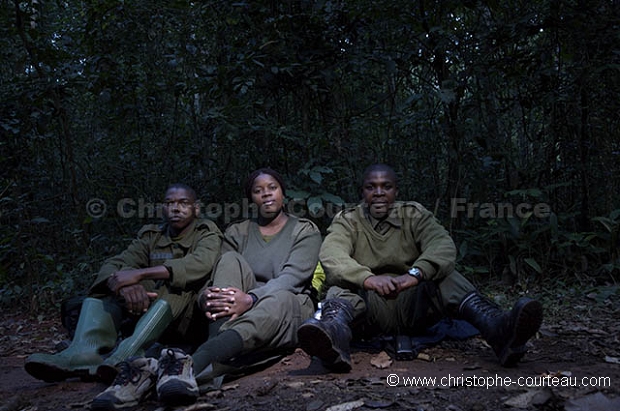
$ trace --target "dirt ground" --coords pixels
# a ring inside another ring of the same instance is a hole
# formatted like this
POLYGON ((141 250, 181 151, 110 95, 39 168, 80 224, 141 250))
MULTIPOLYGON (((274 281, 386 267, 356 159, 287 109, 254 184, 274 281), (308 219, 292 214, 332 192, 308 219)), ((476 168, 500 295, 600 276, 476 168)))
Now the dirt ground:
MULTIPOLYGON (((528 353, 518 367, 507 369, 498 365, 490 348, 478 336, 464 341, 447 341, 425 350, 414 361, 382 361, 383 355, 379 352, 355 351, 352 356, 355 370, 347 374, 329 373, 300 350, 263 371, 225 383, 220 389, 205 393, 194 406, 178 407, 174 410, 266 410, 335 411, 383 409, 388 410, 412 409, 421 411, 444 410, 616 410, 620 409, 620 299, 616 293, 603 299, 598 295, 575 297, 573 301, 547 307, 545 320, 539 333, 531 342, 528 353)), ((54 351, 55 344, 67 337, 55 312, 34 319, 22 314, 5 312, 0 322, 0 411, 88 410, 93 397, 107 387, 100 383, 75 380, 58 383, 46 383, 32 378, 23 369, 23 361, 31 352, 54 351)), ((152 396, 134 410, 166 411, 152 396)))

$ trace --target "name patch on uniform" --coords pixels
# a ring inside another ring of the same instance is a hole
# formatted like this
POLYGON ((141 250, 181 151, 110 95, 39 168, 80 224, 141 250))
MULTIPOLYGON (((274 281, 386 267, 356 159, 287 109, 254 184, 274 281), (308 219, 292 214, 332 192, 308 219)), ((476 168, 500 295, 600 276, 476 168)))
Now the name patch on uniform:
POLYGON ((153 260, 166 260, 174 258, 172 253, 165 253, 159 252, 161 253, 151 253, 150 255, 150 259, 153 260))

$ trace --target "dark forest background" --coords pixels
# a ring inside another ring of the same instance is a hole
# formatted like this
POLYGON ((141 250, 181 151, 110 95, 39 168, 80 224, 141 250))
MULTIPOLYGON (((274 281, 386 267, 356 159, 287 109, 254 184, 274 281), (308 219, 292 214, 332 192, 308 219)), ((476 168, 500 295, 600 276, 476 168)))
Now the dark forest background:
POLYGON ((416 200, 432 210, 453 236, 459 249, 458 268, 475 281, 502 280, 521 291, 535 286, 602 287, 618 293, 620 210, 620 8, 617 0, 470 0, 240 1, 0 0, 0 304, 34 311, 86 289, 103 259, 122 250, 143 224, 158 220, 148 205, 157 203, 168 183, 182 181, 194 186, 222 229, 230 219, 223 211, 243 202, 242 181, 255 167, 270 166, 285 174, 296 212, 312 218, 324 231, 338 205, 358 201, 358 180, 365 165, 383 161, 393 166, 400 176, 400 200, 416 200), (543 216, 532 208, 500 213, 500 205, 548 205, 543 216), (455 201, 472 208, 455 210, 455 201))

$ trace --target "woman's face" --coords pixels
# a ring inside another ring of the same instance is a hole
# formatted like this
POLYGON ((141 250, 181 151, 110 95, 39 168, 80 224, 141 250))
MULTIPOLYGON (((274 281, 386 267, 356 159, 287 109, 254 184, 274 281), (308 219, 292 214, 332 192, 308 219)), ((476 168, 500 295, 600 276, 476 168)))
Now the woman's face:
POLYGON ((284 197, 281 186, 275 178, 268 174, 259 174, 253 181, 251 193, 251 198, 253 203, 257 204, 261 217, 269 219, 278 215, 283 208, 284 202, 284 197))

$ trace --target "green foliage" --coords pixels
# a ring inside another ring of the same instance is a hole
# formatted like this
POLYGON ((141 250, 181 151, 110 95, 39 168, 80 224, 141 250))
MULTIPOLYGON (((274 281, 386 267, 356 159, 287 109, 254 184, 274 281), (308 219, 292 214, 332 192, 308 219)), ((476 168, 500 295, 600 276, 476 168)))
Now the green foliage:
POLYGON ((615 281, 618 269, 618 224, 620 165, 620 105, 619 5, 601 0, 583 4, 569 1, 491 2, 432 1, 188 2, 87 0, 82 2, 3 2, 0 8, 0 232, 0 299, 5 303, 19 303, 31 309, 84 289, 103 258, 119 252, 140 226, 157 218, 138 204, 155 203, 167 183, 181 180, 195 187, 204 203, 240 203, 244 177, 257 167, 272 166, 288 179, 290 201, 300 199, 300 211, 325 228, 339 204, 359 201, 358 178, 368 163, 389 162, 400 175, 400 199, 416 200, 434 209, 459 244, 459 268, 470 274, 510 276, 526 285, 553 275, 569 279, 586 273, 595 282, 615 281), (463 198, 468 203, 548 203, 551 213, 545 218, 529 215, 502 217, 452 215, 452 200, 463 198), (124 199, 134 200, 131 217, 121 213, 124 199), (91 205, 104 205, 102 214, 93 216, 91 205))
POLYGON ((333 170, 325 166, 314 166, 310 167, 311 161, 299 170, 298 174, 298 178, 294 179, 292 189, 287 190, 287 195, 290 199, 287 205, 287 210, 291 213, 301 217, 313 219, 325 231, 334 215, 345 206, 345 202, 340 196, 330 192, 330 188, 324 184, 324 178, 328 175, 333 174, 333 170))
POLYGON ((615 283, 615 279, 620 271, 620 260, 618 256, 617 234, 619 221, 620 210, 616 210, 607 217, 594 217, 591 221, 603 221, 607 231, 590 231, 586 232, 572 231, 566 228, 574 219, 574 215, 568 214, 558 215, 551 213, 547 219, 537 218, 530 213, 523 218, 511 217, 503 219, 489 219, 485 225, 465 230, 456 230, 456 234, 460 241, 459 257, 457 261, 459 269, 466 273, 476 274, 487 273, 489 267, 493 274, 511 282, 517 283, 525 289, 545 278, 578 276, 588 278, 594 283, 611 280, 615 283))

